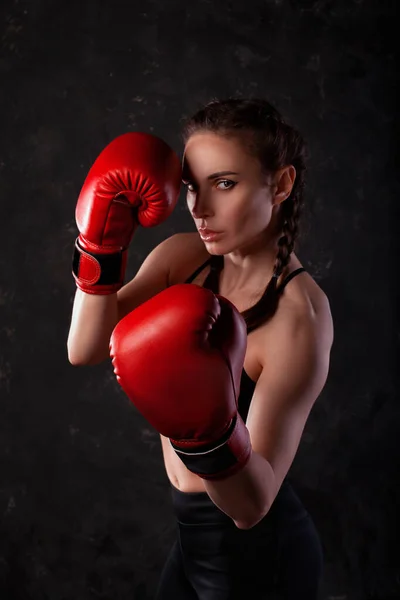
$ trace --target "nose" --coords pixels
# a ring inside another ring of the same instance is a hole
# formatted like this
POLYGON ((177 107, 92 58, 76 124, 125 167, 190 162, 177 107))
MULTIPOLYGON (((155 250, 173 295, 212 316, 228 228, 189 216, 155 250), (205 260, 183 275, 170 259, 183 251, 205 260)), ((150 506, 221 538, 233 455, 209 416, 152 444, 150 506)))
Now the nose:
POLYGON ((188 195, 187 204, 190 211, 194 219, 204 219, 210 217, 213 213, 210 201, 206 198, 206 194, 201 194, 198 190, 197 193, 188 195))

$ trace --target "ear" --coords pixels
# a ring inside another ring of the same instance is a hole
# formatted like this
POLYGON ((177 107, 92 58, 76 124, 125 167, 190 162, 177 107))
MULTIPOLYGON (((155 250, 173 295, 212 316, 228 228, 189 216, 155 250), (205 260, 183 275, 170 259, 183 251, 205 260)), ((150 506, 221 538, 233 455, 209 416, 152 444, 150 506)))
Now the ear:
POLYGON ((280 169, 274 173, 274 181, 275 191, 273 194, 273 204, 278 205, 288 198, 292 190, 295 181, 296 175, 296 170, 293 165, 289 165, 280 169))

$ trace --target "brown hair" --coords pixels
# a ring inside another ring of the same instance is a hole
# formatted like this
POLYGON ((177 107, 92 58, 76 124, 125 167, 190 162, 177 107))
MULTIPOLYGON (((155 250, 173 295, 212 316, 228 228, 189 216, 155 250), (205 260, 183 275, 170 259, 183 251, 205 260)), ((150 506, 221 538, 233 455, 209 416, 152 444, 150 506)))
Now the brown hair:
MULTIPOLYGON (((278 242, 279 247, 272 277, 259 301, 253 306, 242 313, 249 331, 271 318, 277 309, 279 297, 277 280, 287 265, 299 234, 299 224, 303 203, 303 194, 307 153, 306 145, 300 133, 285 121, 279 112, 265 99, 247 99, 231 98, 224 100, 213 100, 201 108, 183 124, 182 140, 185 145, 191 135, 200 131, 210 131, 221 135, 240 137, 249 153, 259 159, 263 173, 268 174, 288 165, 293 165, 296 170, 296 177, 290 196, 281 204, 282 234, 278 242)), ((211 256, 211 270, 206 287, 213 285, 215 292, 218 287, 218 276, 223 266, 223 256, 211 256)))

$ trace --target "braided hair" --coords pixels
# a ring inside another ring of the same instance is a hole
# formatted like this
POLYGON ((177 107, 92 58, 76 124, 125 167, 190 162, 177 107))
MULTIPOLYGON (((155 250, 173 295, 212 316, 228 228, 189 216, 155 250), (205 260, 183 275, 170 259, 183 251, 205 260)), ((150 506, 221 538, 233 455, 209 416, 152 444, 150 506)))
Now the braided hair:
MULTIPOLYGON (((279 291, 277 287, 277 280, 288 264, 299 234, 299 225, 303 204, 303 195, 307 153, 306 145, 300 133, 292 126, 285 122, 280 113, 266 99, 250 99, 231 98, 224 100, 213 100, 201 108, 183 124, 182 140, 185 145, 192 134, 202 131, 208 131, 228 137, 239 137, 248 152, 259 160, 263 174, 268 175, 287 165, 293 165, 296 170, 296 178, 290 195, 281 205, 281 236, 278 242, 278 250, 272 276, 262 296, 255 305, 241 313, 246 322, 249 331, 263 323, 273 316, 277 308, 279 299, 279 291)), ((215 255, 211 257, 211 269, 206 287, 218 291, 218 276, 223 267, 223 256, 215 255)))

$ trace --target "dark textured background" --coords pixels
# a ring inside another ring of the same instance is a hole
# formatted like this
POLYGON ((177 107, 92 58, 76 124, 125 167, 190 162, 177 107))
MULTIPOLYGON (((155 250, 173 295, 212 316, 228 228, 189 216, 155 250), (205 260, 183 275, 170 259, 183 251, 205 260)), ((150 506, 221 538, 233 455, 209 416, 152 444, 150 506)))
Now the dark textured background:
MULTIPOLYGON (((330 299, 336 330, 329 380, 312 413, 291 472, 292 481, 318 526, 325 549, 324 600, 393 600, 400 597, 400 573, 396 553, 399 543, 399 337, 397 279, 399 196, 395 82, 397 78, 395 2, 359 0, 227 1, 144 0, 140 2, 96 1, 1 0, 0 218, 2 247, 0 258, 0 600, 150 600, 174 535, 174 523, 158 437, 120 392, 109 363, 93 367, 72 367, 67 360, 66 345, 75 286, 69 269, 76 230, 74 215, 76 199, 88 169, 102 148, 117 135, 132 130, 155 132, 180 152, 179 120, 213 97, 257 95, 267 97, 305 134, 311 153, 306 199, 308 210, 299 257, 330 299)), ((137 232, 130 253, 128 277, 132 277, 151 248, 174 232, 194 229, 182 198, 170 220, 155 229, 137 232)))

